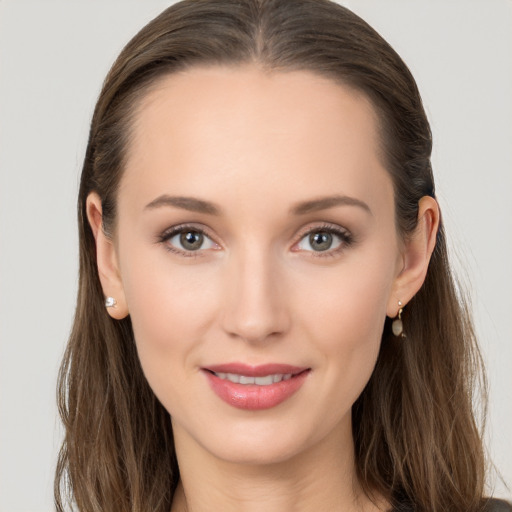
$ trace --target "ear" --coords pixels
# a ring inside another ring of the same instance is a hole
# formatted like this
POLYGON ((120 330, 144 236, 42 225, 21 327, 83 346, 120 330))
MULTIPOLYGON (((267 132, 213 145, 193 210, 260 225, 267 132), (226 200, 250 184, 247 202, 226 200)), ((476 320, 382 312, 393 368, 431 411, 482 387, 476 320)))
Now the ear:
POLYGON ((395 279, 387 307, 387 315, 392 318, 396 316, 400 308, 398 303, 401 302, 403 307, 409 302, 422 286, 426 276, 431 256, 435 247, 440 218, 439 206, 435 199, 429 196, 425 196, 419 202, 417 227, 414 232, 404 243, 402 255, 403 267, 395 279))
POLYGON ((124 318, 129 314, 127 306, 119 268, 115 245, 112 239, 106 236, 103 230, 101 200, 97 193, 93 192, 88 195, 86 202, 86 209, 87 217, 93 233, 96 243, 96 251, 98 271, 101 284, 105 297, 113 297, 115 300, 115 306, 106 308, 109 314, 113 318, 119 320, 124 318))

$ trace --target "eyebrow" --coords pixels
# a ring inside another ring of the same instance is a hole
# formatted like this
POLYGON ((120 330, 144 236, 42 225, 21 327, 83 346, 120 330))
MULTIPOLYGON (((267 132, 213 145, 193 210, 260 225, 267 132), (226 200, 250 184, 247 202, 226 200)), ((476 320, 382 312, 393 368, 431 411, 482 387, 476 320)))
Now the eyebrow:
MULTIPOLYGON (((144 209, 149 210, 165 206, 170 207, 175 207, 194 212, 219 216, 222 210, 213 203, 192 197, 180 196, 172 196, 165 194, 158 197, 146 205, 144 209)), ((298 203, 291 208, 290 212, 295 215, 303 215, 309 213, 340 206, 354 206, 359 207, 371 214, 373 214, 369 206, 364 202, 358 199, 344 195, 334 195, 306 201, 298 203)))
POLYGON ((172 196, 164 194, 158 197, 146 205, 144 209, 147 210, 167 206, 175 207, 194 212, 215 215, 220 215, 220 209, 212 203, 207 201, 191 197, 177 196, 172 196))
POLYGON ((320 198, 299 203, 292 207, 291 212, 296 215, 301 215, 326 209, 332 208, 338 206, 355 206, 361 208, 370 214, 373 215, 373 214, 369 206, 364 202, 358 199, 344 195, 334 195, 320 198))

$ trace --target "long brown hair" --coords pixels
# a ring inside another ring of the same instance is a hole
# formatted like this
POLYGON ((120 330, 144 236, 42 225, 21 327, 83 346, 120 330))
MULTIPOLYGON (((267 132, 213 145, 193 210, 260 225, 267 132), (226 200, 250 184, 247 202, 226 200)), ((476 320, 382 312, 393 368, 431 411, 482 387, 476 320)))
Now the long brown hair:
MULTIPOLYGON (((129 318, 116 322, 106 313, 96 263, 94 238, 85 213, 86 197, 95 190, 102 199, 103 228, 108 235, 115 232, 116 196, 131 135, 130 131, 140 100, 157 81, 178 70, 197 65, 254 63, 269 71, 310 70, 365 93, 378 113, 383 157, 394 184, 397 230, 405 238, 416 228, 419 200, 426 195, 436 197, 430 159, 433 140, 415 81, 401 58, 369 25, 347 9, 327 0, 186 0, 173 5, 143 28, 125 47, 106 78, 95 109, 83 167, 78 204, 80 248, 79 289, 75 321, 60 372, 58 398, 65 434, 54 479, 57 510, 64 510, 66 499, 82 511, 169 511, 179 475, 169 415, 156 398, 141 371, 129 318)), ((389 322, 385 325, 379 358, 371 379, 353 407, 353 429, 358 477, 368 495, 382 495, 395 505, 409 501, 417 511, 479 511, 484 490, 484 455, 473 409, 475 383, 485 383, 468 309, 449 267, 444 232, 441 225, 425 283, 406 308, 403 318, 407 331, 406 343, 390 334, 389 322)))

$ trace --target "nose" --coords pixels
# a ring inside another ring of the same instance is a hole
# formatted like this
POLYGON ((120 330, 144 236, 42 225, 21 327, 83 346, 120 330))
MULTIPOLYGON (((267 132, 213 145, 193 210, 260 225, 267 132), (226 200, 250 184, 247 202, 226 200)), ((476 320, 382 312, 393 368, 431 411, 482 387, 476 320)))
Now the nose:
POLYGON ((287 305, 288 303, 279 266, 272 258, 270 252, 265 253, 261 250, 248 250, 233 259, 230 263, 225 291, 226 295, 223 314, 223 328, 231 337, 235 337, 250 343, 259 343, 282 336, 290 327, 290 318, 287 305))

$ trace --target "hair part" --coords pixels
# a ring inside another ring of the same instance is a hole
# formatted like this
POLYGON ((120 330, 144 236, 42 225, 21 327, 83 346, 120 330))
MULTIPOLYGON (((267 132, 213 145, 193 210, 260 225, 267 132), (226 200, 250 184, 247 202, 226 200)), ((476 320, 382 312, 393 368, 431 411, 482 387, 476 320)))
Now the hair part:
MULTIPOLYGON (((115 234, 117 192, 125 165, 138 106, 154 85, 169 75, 193 66, 256 64, 267 72, 311 71, 362 92, 373 104, 379 121, 382 155, 394 187, 397 229, 404 238, 413 232, 417 223, 419 200, 426 195, 435 196, 431 164, 432 135, 415 81, 400 57, 372 28, 351 11, 327 0, 186 0, 173 5, 144 27, 124 48, 106 78, 93 115, 81 179, 78 206, 80 253, 79 288, 74 324, 59 376, 58 401, 65 432, 55 477, 55 500, 58 511, 64 510, 65 499, 82 511, 169 511, 179 475, 169 414, 156 398, 144 376, 137 355, 130 318, 114 321, 105 311, 96 262, 95 241, 86 216, 86 198, 92 191, 97 192, 102 200, 103 229, 109 237, 115 234)), ((358 480, 369 496, 385 496, 392 504, 409 501, 418 512, 480 511, 484 487, 484 453, 472 406, 473 386, 479 374, 485 391, 481 362, 467 306, 452 276, 448 260, 444 232, 441 225, 425 283, 403 313, 408 338, 404 341, 393 337, 387 321, 376 369, 352 410, 358 480)))

